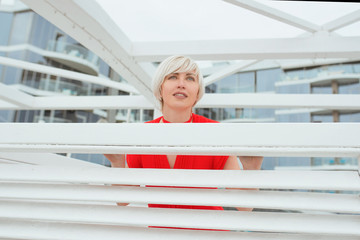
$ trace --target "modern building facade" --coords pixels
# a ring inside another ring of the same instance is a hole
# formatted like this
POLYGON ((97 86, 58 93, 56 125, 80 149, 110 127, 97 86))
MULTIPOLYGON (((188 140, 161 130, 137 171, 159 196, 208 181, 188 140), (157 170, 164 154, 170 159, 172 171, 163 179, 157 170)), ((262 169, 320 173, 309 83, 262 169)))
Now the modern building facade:
MULTIPOLYGON (((126 81, 101 59, 54 25, 19 2, 10 7, 1 5, 0 18, 1 25, 0 44, 0 56, 57 68, 107 79, 126 84, 126 81)), ((308 94, 312 93, 331 94, 360 94, 360 60, 346 61, 339 60, 331 63, 305 64, 292 65, 268 63, 252 67, 226 77, 206 87, 206 93, 251 93, 308 94)), ((111 88, 98 84, 78 81, 54 75, 40 73, 13 67, 0 65, 0 82, 12 86, 35 96, 56 95, 73 95, 80 96, 103 95, 129 95, 129 92, 111 88)), ((360 122, 360 112, 356 111, 295 109, 281 110, 274 109, 218 108, 194 109, 199 114, 223 122, 360 122)), ((115 110, 103 110, 90 111, 80 110, 0 110, 0 122, 97 122, 105 120, 112 122, 143 122, 153 118, 154 111, 149 109, 115 110)), ((267 159, 264 163, 263 169, 272 169, 276 166, 296 166, 356 165, 356 159, 338 158, 325 159, 321 158, 279 158, 267 159)), ((104 157, 100 155, 80 154, 73 154, 72 157, 78 158, 102 164, 108 164, 104 157)), ((213 63, 214 68, 219 63, 213 63)), ((226 66, 228 62, 222 62, 226 66)))

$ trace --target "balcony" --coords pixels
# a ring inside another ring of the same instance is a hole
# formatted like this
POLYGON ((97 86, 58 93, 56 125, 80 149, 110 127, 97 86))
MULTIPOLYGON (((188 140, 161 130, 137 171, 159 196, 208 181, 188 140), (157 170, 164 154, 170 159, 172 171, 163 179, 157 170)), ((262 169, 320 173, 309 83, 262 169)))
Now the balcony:
POLYGON ((83 73, 97 76, 99 72, 99 57, 90 51, 83 47, 79 45, 56 41, 49 41, 47 47, 45 57, 54 61, 58 62, 67 66, 83 73))

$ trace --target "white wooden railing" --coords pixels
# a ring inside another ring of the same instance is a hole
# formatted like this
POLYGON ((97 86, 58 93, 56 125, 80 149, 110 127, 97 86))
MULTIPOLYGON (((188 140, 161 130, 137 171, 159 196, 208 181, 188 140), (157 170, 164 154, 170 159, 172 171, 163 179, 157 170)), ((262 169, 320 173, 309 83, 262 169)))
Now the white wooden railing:
MULTIPOLYGON (((45 164, 42 158, 41 163, 33 161, 22 164, 0 164, 0 238, 9 239, 185 239, 360 239, 360 179, 358 170, 348 171, 241 171, 134 169, 117 169, 94 165, 77 163, 60 165, 54 164, 45 164), (254 212, 163 209, 148 208, 137 206, 146 203, 200 205, 255 208, 254 212), (111 186, 111 184, 210 187, 217 187, 218 189, 154 188, 122 186, 111 186), (175 229, 148 228, 148 226, 159 226, 208 229, 225 229, 231 231, 198 231, 175 229), (225 189, 227 188, 260 188, 260 191, 225 189), (132 206, 117 206, 115 202, 130 202, 132 206)), ((25 153, 30 158, 39 158, 43 153, 51 162, 53 157, 50 153, 115 153, 216 155, 261 156, 360 157, 360 123, 323 123, 189 124, 62 124, 1 123, 0 158, 24 158, 25 153)))

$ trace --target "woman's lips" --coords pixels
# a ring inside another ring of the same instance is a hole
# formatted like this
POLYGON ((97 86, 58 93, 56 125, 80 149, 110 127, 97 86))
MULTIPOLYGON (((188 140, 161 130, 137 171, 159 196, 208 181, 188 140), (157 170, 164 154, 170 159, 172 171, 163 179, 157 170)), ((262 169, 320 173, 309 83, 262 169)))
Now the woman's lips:
POLYGON ((175 96, 177 98, 185 98, 188 96, 184 93, 178 92, 172 95, 175 96))

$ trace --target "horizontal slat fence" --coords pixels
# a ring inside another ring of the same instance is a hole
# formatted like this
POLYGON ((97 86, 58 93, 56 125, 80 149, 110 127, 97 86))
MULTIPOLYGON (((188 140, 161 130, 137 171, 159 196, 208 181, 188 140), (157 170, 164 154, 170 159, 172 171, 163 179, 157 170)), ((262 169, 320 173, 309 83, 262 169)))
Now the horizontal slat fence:
POLYGON ((44 123, 39 124, 23 123, 0 123, 0 131, 3 136, 0 140, 0 152, 38 152, 109 153, 172 154, 195 155, 220 155, 267 156, 306 156, 315 157, 319 156, 346 157, 356 157, 360 156, 360 128, 360 123, 244 123, 240 124, 234 123, 218 124, 212 123, 202 124, 198 123, 188 124, 143 124, 137 123, 123 124, 101 123, 70 124, 44 123))
POLYGON ((250 240, 273 239, 340 239, 351 240, 360 238, 360 182, 359 171, 324 171, 290 170, 236 171, 160 169, 127 169, 102 167, 78 163, 71 165, 71 159, 65 157, 66 164, 55 164, 63 158, 52 159, 52 153, 66 152, 162 154, 201 154, 216 155, 231 154, 241 156, 334 156, 360 157, 360 123, 318 124, 155 124, 5 124, 0 124, 0 147, 3 158, 11 159, 15 164, 0 164, 0 239, 171 239, 246 239, 250 240), (178 209, 163 209, 140 207, 150 203, 161 204, 219 206, 227 207, 225 211, 178 209), (185 229, 149 228, 148 226, 207 229, 199 231, 185 229), (254 208, 253 212, 236 211, 234 207, 254 208), (130 206, 117 206, 116 203, 130 203, 130 206), (25 165, 27 151, 31 161, 25 165), (44 164, 47 157, 52 164, 44 164), (211 229, 229 231, 207 231, 211 229), (249 190, 256 187, 260 190, 249 190), (210 187, 218 189, 202 189, 210 187))

